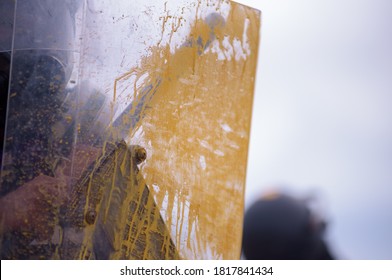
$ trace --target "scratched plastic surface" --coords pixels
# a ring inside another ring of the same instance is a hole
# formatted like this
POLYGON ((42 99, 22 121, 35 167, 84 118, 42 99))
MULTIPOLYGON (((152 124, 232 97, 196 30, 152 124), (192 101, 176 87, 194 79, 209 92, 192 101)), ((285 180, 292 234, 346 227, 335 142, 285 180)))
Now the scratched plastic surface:
POLYGON ((235 259, 240 257, 245 180, 261 12, 229 1, 160 1, 156 0, 118 1, 101 0, 81 1, 18 0, 15 11, 15 1, 5 0, 1 4, 3 38, 0 47, 2 77, 9 77, 9 84, 1 88, 1 96, 8 96, 4 147, 2 155, 1 194, 0 252, 2 259, 235 259))

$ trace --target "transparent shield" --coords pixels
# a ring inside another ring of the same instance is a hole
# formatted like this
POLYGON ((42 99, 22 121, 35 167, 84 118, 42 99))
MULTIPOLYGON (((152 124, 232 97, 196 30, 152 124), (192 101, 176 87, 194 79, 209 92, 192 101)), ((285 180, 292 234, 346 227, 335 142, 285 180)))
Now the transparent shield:
POLYGON ((260 22, 259 11, 228 1, 131 1, 113 2, 108 0, 64 1, 59 7, 55 1, 17 1, 14 37, 14 46, 12 50, 4 151, 1 179, 1 220, 2 258, 119 259, 235 259, 240 255, 245 179, 260 22))

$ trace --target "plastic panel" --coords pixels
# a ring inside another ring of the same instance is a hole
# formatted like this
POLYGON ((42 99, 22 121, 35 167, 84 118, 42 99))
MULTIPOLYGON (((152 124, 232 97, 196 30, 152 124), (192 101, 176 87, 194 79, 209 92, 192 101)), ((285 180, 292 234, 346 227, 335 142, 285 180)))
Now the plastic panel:
POLYGON ((248 145, 257 56, 260 12, 229 1, 123 1, 115 4, 109 0, 73 1, 27 1, 17 0, 14 45, 11 56, 12 67, 8 99, 8 110, 1 183, 2 207, 2 258, 137 259, 234 259, 240 257, 242 219, 248 145))

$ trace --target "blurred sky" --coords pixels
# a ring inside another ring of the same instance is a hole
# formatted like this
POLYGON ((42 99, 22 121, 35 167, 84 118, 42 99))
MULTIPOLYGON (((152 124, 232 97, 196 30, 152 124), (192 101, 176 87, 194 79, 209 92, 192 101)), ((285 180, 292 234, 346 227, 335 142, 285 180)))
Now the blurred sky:
POLYGON ((284 186, 297 195, 316 194, 329 221, 328 239, 337 257, 345 259, 392 259, 392 33, 392 0, 254 0, 238 0, 237 2, 262 10, 262 26, 248 165, 246 197, 246 208, 261 193, 275 186, 284 186))

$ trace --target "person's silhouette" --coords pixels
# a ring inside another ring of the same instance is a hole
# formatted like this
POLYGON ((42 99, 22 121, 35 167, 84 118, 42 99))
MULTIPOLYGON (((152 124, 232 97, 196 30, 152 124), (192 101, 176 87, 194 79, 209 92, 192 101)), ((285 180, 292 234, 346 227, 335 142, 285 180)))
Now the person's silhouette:
POLYGON ((246 259, 292 260, 297 259, 307 260, 316 259, 333 259, 323 238, 323 234, 325 227, 325 223, 315 219, 306 204, 289 196, 277 194, 272 196, 267 196, 255 202, 247 211, 244 218, 243 241, 243 254, 246 259))

